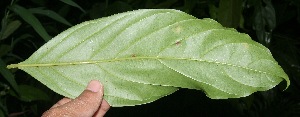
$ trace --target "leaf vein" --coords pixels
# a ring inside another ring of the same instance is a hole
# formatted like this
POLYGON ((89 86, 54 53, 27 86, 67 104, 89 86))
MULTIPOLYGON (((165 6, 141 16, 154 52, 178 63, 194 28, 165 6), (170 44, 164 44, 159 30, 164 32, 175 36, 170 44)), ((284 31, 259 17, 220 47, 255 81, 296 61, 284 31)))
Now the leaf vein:
MULTIPOLYGON (((57 86, 60 90, 61 91, 65 94, 70 95, 68 96, 73 96, 73 95, 61 89, 60 85, 59 87, 57 83, 52 82, 51 85, 56 85, 56 88, 57 86)), ((52 78, 45 74, 42 70, 38 69, 35 70, 39 71, 39 73, 43 76, 45 76, 42 78, 48 79, 52 79, 52 78)), ((49 80, 50 82, 53 80, 49 80)))
POLYGON ((102 47, 99 49, 95 50, 94 54, 89 58, 94 58, 92 57, 96 56, 97 53, 99 53, 111 44, 112 44, 112 43, 118 35, 125 31, 125 30, 129 28, 135 24, 140 22, 148 18, 159 14, 169 13, 171 12, 160 12, 158 13, 150 14, 149 16, 141 17, 139 17, 136 19, 131 20, 130 23, 126 23, 126 24, 121 30, 116 33, 112 34, 115 36, 110 38, 112 39, 102 47), (134 21, 137 20, 139 21, 134 21))
POLYGON ((164 27, 162 27, 152 32, 148 33, 144 35, 140 38, 133 42, 128 45, 130 46, 128 46, 121 51, 117 54, 116 55, 115 59, 122 53, 128 50, 138 43, 139 42, 145 39, 146 39, 146 37, 150 35, 160 31, 166 28, 170 27, 174 25, 178 25, 176 24, 180 23, 192 20, 200 20, 198 19, 184 19, 186 20, 181 20, 168 25, 164 27))
MULTIPOLYGON (((205 82, 200 81, 194 78, 193 77, 183 73, 170 67, 163 62, 164 61, 159 60, 163 65, 176 72, 188 78, 192 79, 201 83, 203 83, 213 87, 225 93, 232 94, 223 90, 215 86, 205 82)), ((235 94, 233 94, 233 95, 237 95, 235 94)))
MULTIPOLYGON (((87 37, 82 40, 78 43, 72 47, 68 49, 65 50, 67 51, 61 52, 61 53, 57 58, 56 60, 58 60, 67 53, 78 47, 80 47, 78 46, 84 42, 88 41, 92 37, 97 34, 101 33, 104 29, 109 28, 110 28, 111 25, 115 24, 115 22, 116 22, 123 19, 124 18, 129 16, 127 15, 124 16, 119 18, 107 25, 102 28, 102 29, 91 34, 87 37)), ((75 32, 74 30, 73 34, 75 32)), ((69 34, 72 35, 72 34, 73 33, 69 34)), ((97 21, 100 22, 102 21, 97 21)), ((65 39, 68 37, 64 38, 65 39)))
POLYGON ((141 57, 134 57, 122 58, 112 59, 108 59, 93 61, 80 61, 70 62, 52 63, 48 63, 30 64, 12 64, 9 66, 10 68, 23 67, 41 67, 58 66, 74 65, 89 64, 94 64, 110 62, 114 62, 127 60, 142 59, 151 59, 156 60, 160 59, 171 60, 179 60, 196 61, 201 62, 212 63, 216 64, 229 66, 241 68, 252 71, 264 74, 266 74, 274 76, 274 75, 271 74, 266 72, 250 68, 249 68, 242 66, 232 64, 228 63, 226 63, 215 61, 204 60, 200 59, 188 58, 183 58, 165 57, 143 57, 139 56, 141 57))
MULTIPOLYGON (((98 64, 95 65, 100 69, 101 69, 108 74, 115 77, 121 79, 119 80, 129 81, 127 82, 137 83, 129 80, 125 80, 125 79, 115 75, 102 67, 98 64)), ((113 96, 116 97, 126 99, 133 100, 131 99, 117 96, 113 96)), ((140 98, 139 101, 142 101, 144 99, 140 98)))

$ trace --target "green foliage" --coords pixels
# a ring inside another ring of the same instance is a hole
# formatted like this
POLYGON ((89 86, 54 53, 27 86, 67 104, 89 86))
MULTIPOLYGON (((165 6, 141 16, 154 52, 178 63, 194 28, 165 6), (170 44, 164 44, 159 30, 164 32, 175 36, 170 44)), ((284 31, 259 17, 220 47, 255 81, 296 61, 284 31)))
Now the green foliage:
POLYGON ((5 68, 6 65, 2 59, 0 59, 0 72, 2 75, 9 83, 12 87, 14 91, 15 90, 18 94, 19 90, 18 92, 19 89, 17 84, 15 80, 14 79, 14 75, 10 72, 9 71, 9 70, 5 68))
POLYGON ((271 40, 271 36, 274 29, 276 27, 276 23, 275 10, 271 2, 271 0, 266 0, 262 1, 258 0, 254 0, 254 2, 253 6, 255 6, 254 14, 255 12, 254 19, 254 25, 253 27, 255 31, 256 29, 257 37, 261 43, 268 46, 270 44, 271 40), (264 3, 265 5, 265 6, 263 5, 264 3))
POLYGON ((200 20, 182 12, 175 10, 170 10, 158 9, 156 10, 140 10, 118 14, 112 16, 90 21, 77 25, 63 32, 44 45, 27 60, 18 64, 8 65, 9 68, 17 67, 27 72, 53 90, 67 97, 74 98, 78 96, 84 89, 88 82, 93 79, 97 79, 102 82, 106 88, 105 98, 111 106, 122 106, 137 105, 150 102, 162 97, 170 94, 177 90, 175 87, 203 90, 208 97, 215 99, 221 99, 245 97, 254 92, 267 90, 273 87, 284 79, 289 83, 288 77, 272 57, 268 49, 259 44, 252 41, 248 35, 241 34, 231 29, 224 28, 219 24, 213 20, 207 19, 200 20), (148 92, 152 92, 150 96, 148 92))
POLYGON ((83 12, 84 12, 86 11, 82 8, 75 2, 71 0, 59 0, 67 4, 77 8, 79 9, 83 12))
MULTIPOLYGON (((258 92, 244 98, 224 100, 211 100, 198 91, 188 90, 180 90, 171 95, 167 96, 152 103, 144 105, 127 108, 111 108, 107 115, 108 116, 190 116, 195 114, 205 116, 299 116, 300 109, 299 105, 300 101, 299 88, 300 90, 300 48, 299 36, 300 14, 300 0, 271 1, 269 0, 242 0, 242 9, 237 30, 249 34, 253 40, 261 43, 269 48, 272 54, 288 75, 292 83, 287 90, 282 91, 286 84, 283 83, 265 92, 258 92), (276 26, 271 31, 272 26, 276 26), (275 15, 271 14, 275 11, 275 15), (259 15, 263 13, 267 15, 259 15)), ((18 0, 1 0, 0 5, 1 28, 0 35, 0 57, 5 65, 22 61, 27 58, 42 45, 46 42, 33 27, 35 27, 28 23, 17 13, 10 8, 14 5, 18 5, 28 10, 35 17, 40 21, 42 26, 50 36, 54 36, 70 27, 64 23, 62 25, 60 18, 53 19, 44 13, 53 11, 71 24, 77 24, 81 22, 135 9, 153 8, 174 9, 180 10, 199 18, 213 18, 223 25, 219 12, 223 12, 220 8, 226 4, 226 0, 221 5, 220 0, 168 0, 164 1, 158 0, 105 0, 101 1, 97 0, 90 0, 86 1, 76 0, 72 1, 83 9, 59 0, 30 0, 26 1, 18 0), (40 8, 39 12, 33 11, 40 8)), ((0 116, 11 116, 15 115, 24 116, 38 116, 53 105, 53 103, 62 98, 50 90, 30 76, 17 69, 8 70, 3 66, 1 66, 7 74, 12 74, 13 78, 18 85, 29 85, 38 88, 47 94, 52 99, 49 101, 24 101, 10 93, 15 90, 12 85, 6 80, 2 74, 0 76, 1 95, 0 100, 0 116)), ((238 11, 239 6, 234 6, 227 8, 234 11, 238 11)), ((225 21, 226 22, 237 22, 237 20, 233 21, 225 21)), ((237 15, 232 17, 238 19, 237 15)), ((235 0, 228 0, 229 3, 235 0)), ((223 13, 231 13, 229 11, 223 13)))
POLYGON ((45 41, 49 41, 51 38, 49 34, 48 36, 48 34, 38 19, 29 11, 23 7, 18 5, 12 5, 11 7, 12 11, 13 11, 22 17, 24 21, 25 21, 31 25, 35 30, 45 41))
POLYGON ((45 10, 41 8, 31 8, 33 9, 28 9, 31 13, 44 15, 49 17, 50 18, 51 18, 59 22, 69 26, 72 26, 71 23, 70 23, 58 14, 55 12, 51 10, 45 10))
POLYGON ((219 5, 218 14, 217 18, 218 20, 223 26, 228 27, 237 28, 240 24, 240 23, 242 16, 242 0, 220 0, 219 5))

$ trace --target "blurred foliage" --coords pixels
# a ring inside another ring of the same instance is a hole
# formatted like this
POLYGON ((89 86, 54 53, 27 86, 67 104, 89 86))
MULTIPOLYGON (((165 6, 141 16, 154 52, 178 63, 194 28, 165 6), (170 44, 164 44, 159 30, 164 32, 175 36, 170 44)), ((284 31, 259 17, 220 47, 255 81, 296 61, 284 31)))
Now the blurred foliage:
POLYGON ((300 116, 300 47, 300 0, 163 0, 62 0, 0 0, 0 7, 1 28, 0 33, 0 102, 0 117, 4 116, 15 117, 15 116, 26 117, 40 116, 43 112, 49 108, 62 97, 58 95, 37 81, 29 75, 19 70, 14 69, 10 70, 6 69, 6 64, 16 63, 22 61, 27 58, 42 45, 56 35, 70 27, 81 22, 135 9, 153 8, 174 9, 181 10, 199 18, 204 18, 211 17, 227 27, 235 28, 242 32, 249 34, 253 39, 269 48, 275 58, 284 69, 289 76, 291 81, 291 85, 287 90, 283 91, 285 86, 284 82, 270 90, 265 92, 257 92, 250 96, 238 99, 218 100, 213 100, 208 98, 200 91, 183 89, 171 95, 149 104, 133 107, 111 108, 107 114, 108 117, 112 116, 251 116, 300 116))

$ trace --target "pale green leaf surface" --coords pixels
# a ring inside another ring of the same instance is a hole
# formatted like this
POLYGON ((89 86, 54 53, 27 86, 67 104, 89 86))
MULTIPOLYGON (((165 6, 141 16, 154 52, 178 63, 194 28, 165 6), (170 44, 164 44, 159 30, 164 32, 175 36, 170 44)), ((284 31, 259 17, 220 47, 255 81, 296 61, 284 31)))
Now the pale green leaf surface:
POLYGON ((151 102, 174 92, 180 88, 184 88, 201 90, 206 93, 208 97, 215 99, 221 99, 245 97, 257 91, 264 91, 274 87, 283 80, 287 80, 287 86, 289 85, 289 81, 288 77, 273 58, 269 50, 260 44, 255 42, 246 34, 239 33, 235 30, 225 28, 215 21, 210 19, 198 19, 192 16, 177 10, 157 9, 153 10, 147 9, 122 13, 107 17, 85 22, 77 25, 65 31, 58 35, 38 50, 28 59, 21 63, 7 66, 11 68, 17 67, 25 71, 56 92, 67 97, 74 98, 82 92, 89 81, 93 79, 98 79, 104 84, 105 90, 105 99, 113 106, 124 106, 137 105, 151 102))

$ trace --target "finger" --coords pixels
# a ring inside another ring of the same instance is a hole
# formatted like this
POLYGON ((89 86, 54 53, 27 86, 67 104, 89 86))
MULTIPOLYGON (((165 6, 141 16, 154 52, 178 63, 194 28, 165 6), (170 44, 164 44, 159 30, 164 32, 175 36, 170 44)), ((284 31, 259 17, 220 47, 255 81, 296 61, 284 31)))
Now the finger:
POLYGON ((94 80, 92 80, 84 91, 76 98, 68 103, 64 105, 66 107, 64 109, 72 115, 80 116, 84 117, 83 116, 89 117, 87 116, 93 116, 94 114, 99 108, 102 102, 103 94, 103 88, 102 84, 98 81, 94 80))
POLYGON ((43 116, 48 117, 63 116, 78 117, 90 117, 94 115, 94 114, 99 108, 102 102, 103 94, 103 87, 99 81, 93 80, 92 80, 87 87, 78 97, 73 100, 72 100, 65 104, 49 110, 45 112, 43 116))
MULTIPOLYGON (((91 81, 85 90, 75 99, 68 102, 67 101, 69 100, 65 99, 64 99, 58 104, 56 104, 61 106, 54 106, 56 107, 50 109, 43 114, 42 117, 51 117, 64 116, 68 116, 72 117, 74 116, 85 117, 89 117, 93 116, 95 112, 97 112, 100 108, 103 98, 103 87, 101 83, 98 81, 95 80, 91 81), (62 103, 65 103, 63 106, 62 103)), ((106 105, 105 103, 104 106, 107 111, 109 108, 109 104, 105 101, 106 105)), ((107 112, 105 111, 99 111, 100 116, 102 112, 107 112)))
POLYGON ((62 99, 52 106, 51 108, 54 108, 65 104, 71 101, 71 99, 69 98, 64 98, 62 99))
POLYGON ((95 114, 94 117, 103 117, 110 108, 110 107, 109 103, 105 100, 103 98, 102 104, 101 104, 99 109, 98 110, 95 114))

